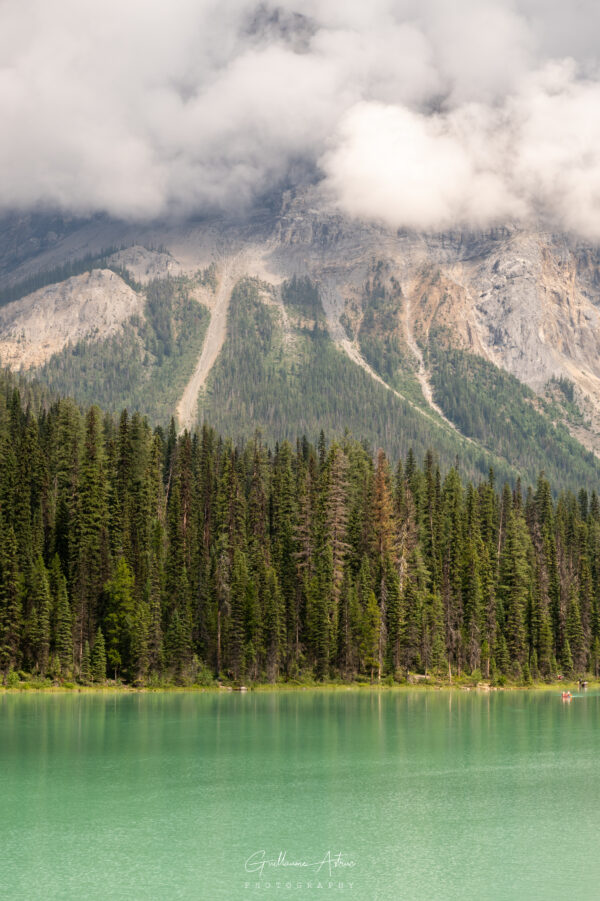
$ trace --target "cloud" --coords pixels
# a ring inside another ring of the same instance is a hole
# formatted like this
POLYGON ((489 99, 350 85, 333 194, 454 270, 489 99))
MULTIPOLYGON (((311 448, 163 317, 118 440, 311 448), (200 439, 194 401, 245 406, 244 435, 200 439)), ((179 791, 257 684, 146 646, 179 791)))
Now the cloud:
POLYGON ((480 227, 511 220, 540 220, 594 239, 600 237, 599 78, 595 37, 600 26, 600 9, 588 0, 568 6, 557 0, 371 0, 283 0, 277 5, 251 0, 173 0, 168 4, 150 0, 5 0, 0 8, 0 206, 5 209, 56 208, 82 214, 100 211, 122 218, 143 219, 221 209, 243 209, 299 167, 320 167, 325 193, 348 214, 382 220, 396 227, 439 229, 460 225, 480 227))
POLYGON ((494 106, 471 102, 443 112, 429 115, 403 107, 370 103, 358 103, 343 116, 331 149, 321 160, 327 175, 326 184, 334 200, 352 216, 382 220, 391 226, 433 230, 464 226, 484 228, 500 223, 517 222, 570 230, 592 239, 600 239, 600 119, 593 113, 600 108, 600 83, 577 80, 571 63, 549 64, 544 70, 524 78, 519 90, 494 106))
POLYGON ((322 165, 328 173, 327 186, 341 207, 355 217, 384 220, 389 225, 420 230, 441 229, 468 224, 478 227, 486 227, 497 218, 513 218, 517 210, 523 216, 527 211, 522 202, 507 189, 502 171, 502 147, 489 147, 487 131, 492 131, 497 123, 487 121, 487 109, 462 109, 452 116, 435 115, 427 116, 402 107, 363 102, 351 109, 341 122, 335 150, 323 157, 322 165))

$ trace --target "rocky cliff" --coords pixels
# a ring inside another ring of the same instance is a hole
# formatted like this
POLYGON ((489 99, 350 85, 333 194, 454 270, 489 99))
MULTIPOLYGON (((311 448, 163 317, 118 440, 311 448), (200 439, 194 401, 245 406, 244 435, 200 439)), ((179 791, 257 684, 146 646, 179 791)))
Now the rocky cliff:
MULTIPOLYGON (((105 221, 49 223, 51 234, 37 234, 30 222, 0 227, 1 288, 50 271, 69 260, 90 256, 90 271, 22 297, 0 309, 0 357, 13 368, 38 367, 71 341, 100 341, 116 333, 133 316, 144 316, 144 286, 154 279, 194 278, 212 264, 219 310, 228 308, 222 297, 233 290, 232 274, 255 277, 270 288, 262 297, 280 305, 279 284, 294 275, 307 277, 319 286, 329 334, 340 350, 365 372, 436 420, 445 419, 431 386, 429 364, 431 343, 459 349, 484 359, 511 374, 553 405, 554 416, 564 420, 573 434, 589 448, 600 448, 600 251, 567 236, 505 228, 485 233, 452 232, 443 234, 397 233, 381 226, 353 221, 326 207, 315 190, 284 195, 277 214, 267 209, 244 221, 217 219, 181 224, 136 226, 105 221), (392 338, 396 344, 398 377, 390 378, 368 358, 367 348, 392 338), (125 248, 109 257, 108 268, 96 269, 93 260, 111 247, 125 248), (385 315, 374 319, 373 306, 373 297, 385 298, 385 315), (130 275, 129 285, 119 276, 123 269, 130 275), (19 246, 19 234, 28 247, 19 246)), ((214 363, 227 330, 222 328, 209 356, 214 363)), ((186 425, 193 420, 194 398, 186 394, 186 425)), ((208 377, 205 352, 201 379, 196 379, 200 391, 208 377)), ((211 293, 195 298, 210 308, 211 293)))

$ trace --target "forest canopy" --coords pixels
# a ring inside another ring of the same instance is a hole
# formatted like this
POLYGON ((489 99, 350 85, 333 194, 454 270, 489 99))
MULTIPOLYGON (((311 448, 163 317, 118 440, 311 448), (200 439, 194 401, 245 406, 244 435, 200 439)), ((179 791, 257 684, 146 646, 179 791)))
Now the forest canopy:
POLYGON ((543 472, 533 487, 497 485, 493 474, 477 483, 466 480, 455 466, 442 473, 433 452, 418 462, 412 452, 398 462, 351 439, 328 444, 323 434, 315 447, 304 438, 267 447, 259 436, 237 446, 206 425, 192 434, 152 428, 139 414, 112 417, 93 405, 83 412, 71 399, 23 398, 10 380, 3 381, 0 400, 0 672, 10 685, 20 672, 60 681, 103 682, 107 677, 135 684, 314 679, 404 680, 410 671, 445 678, 465 673, 477 678, 525 680, 597 672, 600 664, 600 505, 595 490, 555 495, 543 472))

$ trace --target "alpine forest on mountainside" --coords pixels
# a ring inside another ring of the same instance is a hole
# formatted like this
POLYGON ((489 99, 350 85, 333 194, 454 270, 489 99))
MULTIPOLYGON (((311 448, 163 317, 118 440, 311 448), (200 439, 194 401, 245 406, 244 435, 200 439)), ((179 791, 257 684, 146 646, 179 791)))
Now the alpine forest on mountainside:
POLYGON ((555 496, 542 473, 535 488, 496 486, 493 475, 476 485, 462 479, 456 467, 441 474, 432 451, 420 462, 412 454, 396 465, 353 440, 314 447, 304 439, 267 448, 258 437, 238 447, 205 426, 193 435, 152 429, 139 414, 114 419, 93 405, 84 414, 72 400, 42 401, 27 387, 27 408, 12 379, 3 376, 0 407, 0 667, 6 685, 29 678, 99 684, 107 678, 143 685, 210 683, 216 679, 254 681, 352 679, 400 681, 410 673, 526 681, 600 670, 600 504, 595 491, 555 496))

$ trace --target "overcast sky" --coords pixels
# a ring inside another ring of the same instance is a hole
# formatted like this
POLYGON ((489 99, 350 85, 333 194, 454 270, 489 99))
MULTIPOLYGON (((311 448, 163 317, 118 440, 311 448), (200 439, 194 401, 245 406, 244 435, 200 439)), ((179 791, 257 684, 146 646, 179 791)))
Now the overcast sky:
POLYGON ((383 220, 393 226, 440 229, 456 225, 487 226, 508 221, 541 222, 600 239, 600 74, 597 49, 600 32, 600 4, 591 0, 302 0, 302 4, 284 0, 278 6, 231 0, 0 0, 0 205, 3 209, 53 207, 84 214, 101 211, 120 217, 142 219, 250 204, 255 196, 295 172, 316 165, 326 198, 354 216, 383 220))

